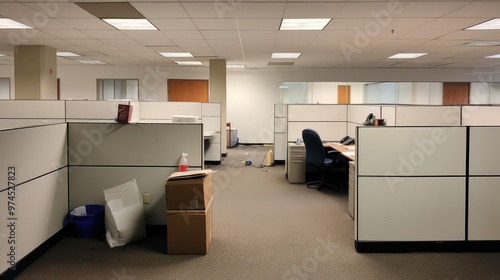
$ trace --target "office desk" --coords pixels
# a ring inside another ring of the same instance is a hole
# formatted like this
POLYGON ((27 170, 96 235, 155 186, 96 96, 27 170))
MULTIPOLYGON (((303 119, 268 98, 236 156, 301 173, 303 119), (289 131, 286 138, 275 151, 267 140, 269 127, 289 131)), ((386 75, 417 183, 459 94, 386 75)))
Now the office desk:
POLYGON ((348 185, 348 210, 350 215, 354 220, 355 210, 356 184, 355 163, 355 145, 344 145, 336 143, 328 143, 328 147, 329 147, 338 151, 346 158, 349 160, 349 169, 348 174, 349 172, 348 185))
POLYGON ((353 161, 355 160, 355 145, 344 145, 337 143, 325 143, 324 146, 327 147, 334 149, 340 152, 343 156, 347 158, 348 160, 353 161))

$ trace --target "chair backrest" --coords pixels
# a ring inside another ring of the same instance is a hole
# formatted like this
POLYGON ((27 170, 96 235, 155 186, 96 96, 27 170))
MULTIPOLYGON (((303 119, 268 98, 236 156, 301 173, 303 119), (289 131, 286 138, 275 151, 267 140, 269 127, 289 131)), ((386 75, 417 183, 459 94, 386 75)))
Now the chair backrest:
POLYGON ((319 135, 315 130, 311 129, 304 129, 302 132, 302 138, 304 142, 306 149, 306 163, 317 167, 321 166, 324 162, 325 158, 325 150, 321 139, 319 135))

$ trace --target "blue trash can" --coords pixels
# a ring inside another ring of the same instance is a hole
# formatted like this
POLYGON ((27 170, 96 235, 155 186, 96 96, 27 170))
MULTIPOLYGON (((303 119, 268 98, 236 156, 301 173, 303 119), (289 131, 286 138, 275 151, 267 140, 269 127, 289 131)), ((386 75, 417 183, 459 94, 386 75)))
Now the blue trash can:
POLYGON ((70 212, 69 216, 75 230, 76 236, 80 238, 90 239, 95 238, 104 233, 104 205, 86 205, 75 208, 70 212))

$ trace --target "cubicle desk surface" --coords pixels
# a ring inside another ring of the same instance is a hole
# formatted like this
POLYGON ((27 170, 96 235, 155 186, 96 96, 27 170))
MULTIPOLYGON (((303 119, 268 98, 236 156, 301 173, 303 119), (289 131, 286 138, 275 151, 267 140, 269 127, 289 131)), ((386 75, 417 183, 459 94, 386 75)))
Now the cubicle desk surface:
POLYGON ((355 160, 355 145, 343 145, 338 143, 334 143, 328 142, 330 143, 325 143, 324 146, 327 147, 334 149, 340 152, 343 156, 347 158, 348 160, 353 161, 355 160))

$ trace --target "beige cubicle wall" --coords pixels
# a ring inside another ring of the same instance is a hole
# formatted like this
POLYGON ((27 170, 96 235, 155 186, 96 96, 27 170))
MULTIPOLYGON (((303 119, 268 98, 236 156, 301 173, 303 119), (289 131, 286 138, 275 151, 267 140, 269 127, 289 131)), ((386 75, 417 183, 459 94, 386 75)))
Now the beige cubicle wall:
MULTIPOLYGON (((40 124, 24 127, 13 127, 9 124, 8 129, 0 128, 0 179, 2 183, 0 189, 0 218, 4 226, 0 227, 0 274, 6 272, 14 266, 36 248, 63 229, 64 219, 68 212, 68 194, 66 128, 66 122, 55 124, 40 124)), ((40 105, 35 103, 29 105, 40 105)), ((53 104, 48 105, 52 108, 53 104)))
POLYGON ((500 207, 498 201, 500 193, 500 168, 496 162, 500 155, 500 150, 493 148, 500 140, 500 127, 492 126, 414 126, 410 127, 358 127, 356 157, 357 181, 355 227, 355 242, 357 250, 361 252, 408 251, 421 250, 468 251, 500 251, 500 207))
POLYGON ((135 178, 141 193, 150 193, 151 203, 144 205, 146 224, 162 225, 166 223, 165 185, 167 176, 178 170, 179 161, 183 152, 188 153, 188 161, 191 170, 204 169, 203 134, 203 123, 147 123, 127 124, 105 123, 68 123, 69 181, 69 209, 82 205, 97 203, 104 204, 103 190, 122 184, 135 178))
POLYGON ((395 107, 395 126, 461 126, 461 106, 432 106, 428 105, 418 106, 412 106, 400 105, 395 107))

